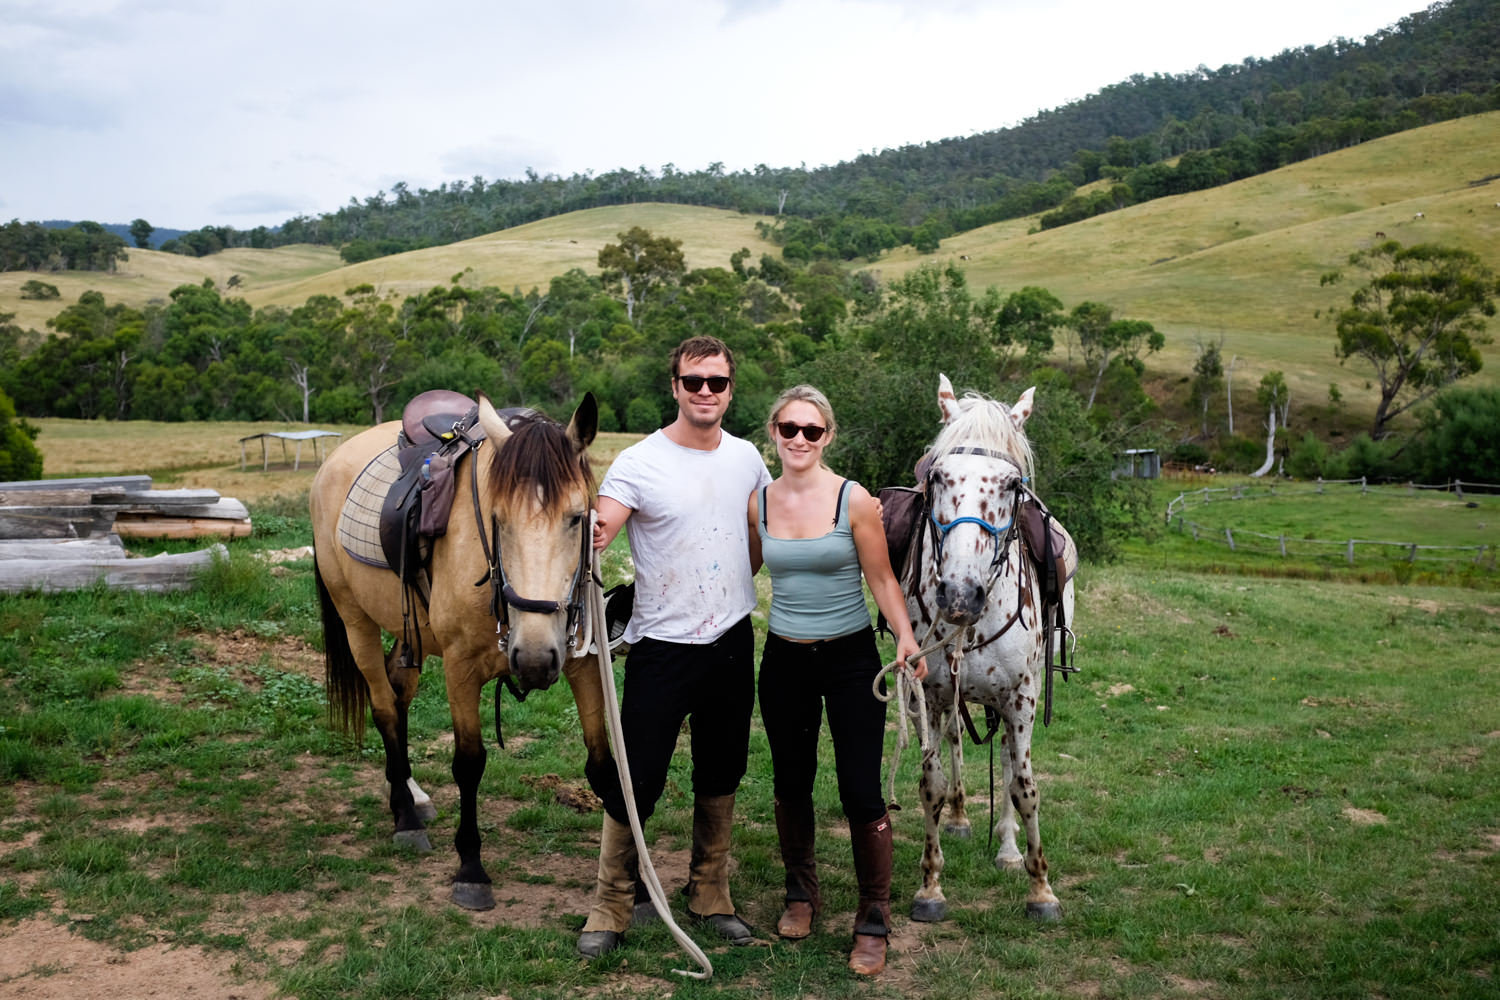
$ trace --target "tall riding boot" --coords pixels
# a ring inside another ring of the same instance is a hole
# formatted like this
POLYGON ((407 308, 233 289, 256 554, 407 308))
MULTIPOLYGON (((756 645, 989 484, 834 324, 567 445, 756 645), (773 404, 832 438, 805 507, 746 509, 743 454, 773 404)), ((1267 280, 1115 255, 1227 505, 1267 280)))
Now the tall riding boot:
POLYGON ((811 801, 789 804, 777 798, 775 802, 775 816, 779 837, 780 851, 785 871, 785 907, 777 925, 777 934, 787 940, 799 940, 809 936, 813 919, 821 910, 821 899, 815 859, 815 820, 811 801))
POLYGON ((858 974, 873 975, 883 971, 885 964, 887 939, 890 927, 890 890, 892 874, 892 832, 888 814, 866 824, 850 824, 854 861, 859 890, 859 899, 854 928, 854 944, 849 963, 850 968, 858 974))
POLYGON ((688 901, 688 912, 691 917, 709 923, 721 935, 736 945, 749 945, 753 940, 753 933, 748 925, 736 915, 728 884, 728 867, 735 795, 695 798, 692 849, 688 883, 684 891, 688 901))
POLYGON ((621 946, 625 932, 631 924, 637 863, 637 852, 631 828, 606 814, 603 822, 595 900, 577 944, 579 952, 590 959, 605 954, 621 946))

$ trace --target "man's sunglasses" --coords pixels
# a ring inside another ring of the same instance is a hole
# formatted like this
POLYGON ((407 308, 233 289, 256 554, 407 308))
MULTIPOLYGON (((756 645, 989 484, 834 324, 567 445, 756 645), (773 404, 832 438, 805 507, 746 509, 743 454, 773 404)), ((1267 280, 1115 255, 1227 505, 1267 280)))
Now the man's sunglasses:
POLYGON ((677 378, 682 387, 691 394, 697 394, 706 383, 710 391, 715 395, 723 393, 732 382, 728 376, 714 375, 716 376, 680 375, 677 378))
POLYGON ((782 438, 789 441, 795 438, 800 430, 807 442, 814 443, 821 439, 825 432, 826 428, 815 424, 801 425, 788 421, 782 421, 775 424, 778 432, 782 438))

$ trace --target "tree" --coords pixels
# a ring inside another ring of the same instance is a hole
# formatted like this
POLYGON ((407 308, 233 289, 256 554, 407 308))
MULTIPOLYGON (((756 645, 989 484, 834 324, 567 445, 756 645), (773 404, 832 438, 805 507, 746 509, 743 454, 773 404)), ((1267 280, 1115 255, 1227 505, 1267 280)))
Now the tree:
POLYGON ((679 281, 686 271, 680 240, 653 236, 649 231, 638 226, 618 234, 619 244, 607 244, 598 252, 598 262, 606 286, 621 289, 629 321, 635 322, 635 311, 655 286, 679 281))
POLYGON ((4 392, 0 390, 0 480, 11 481, 41 479, 43 465, 42 456, 34 441, 39 432, 38 428, 23 419, 18 419, 13 402, 4 392))
POLYGON ((1282 372, 1272 371, 1263 376, 1257 394, 1257 401, 1268 410, 1268 433, 1265 462, 1259 469, 1251 473, 1251 477, 1261 477, 1268 473, 1275 463, 1275 444, 1279 415, 1283 429, 1289 420, 1290 392, 1282 372))
POLYGON ((1211 399, 1215 396, 1224 380, 1224 370, 1221 358, 1222 337, 1219 343, 1205 343, 1200 340, 1197 344, 1198 355, 1193 367, 1193 377, 1191 385, 1191 399, 1200 409, 1201 433, 1206 437, 1208 433, 1208 413, 1211 399))
POLYGON ((146 249, 150 247, 150 240, 155 228, 146 219, 136 218, 130 224, 128 230, 133 238, 137 248, 146 249))
POLYGON ((1142 320, 1115 320, 1112 308, 1101 303, 1086 301, 1075 307, 1069 317, 1069 324, 1077 335, 1087 370, 1093 374, 1093 381, 1085 409, 1092 409, 1101 383, 1113 360, 1120 358, 1140 370, 1139 354, 1143 349, 1150 353, 1160 350, 1164 345, 1164 336, 1149 322, 1142 320))
POLYGON ((1034 364, 1054 348, 1054 332, 1066 322, 1061 301, 1046 289, 1036 286, 1026 286, 1007 296, 996 317, 995 325, 996 341, 1002 352, 1001 373, 1003 377, 1016 347, 1020 347, 1027 361, 1034 364))
MULTIPOLYGON (((1390 240, 1350 255, 1349 264, 1369 274, 1369 280, 1351 295, 1351 304, 1334 315, 1337 338, 1335 353, 1343 362, 1356 357, 1373 368, 1381 392, 1370 435, 1377 440, 1386 435, 1391 421, 1454 382, 1478 372, 1483 364, 1479 348, 1493 340, 1485 332, 1485 319, 1495 314, 1494 298, 1500 291, 1494 273, 1471 251, 1429 243, 1403 247, 1398 241, 1390 240)), ((1337 271, 1323 276, 1324 285, 1339 282, 1341 275, 1337 271)))

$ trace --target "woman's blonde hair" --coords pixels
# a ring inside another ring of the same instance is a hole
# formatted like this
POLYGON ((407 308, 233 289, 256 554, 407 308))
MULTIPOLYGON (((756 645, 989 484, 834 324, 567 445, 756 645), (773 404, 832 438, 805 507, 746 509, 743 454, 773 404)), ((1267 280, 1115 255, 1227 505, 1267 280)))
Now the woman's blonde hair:
POLYGON ((770 410, 767 423, 767 431, 773 443, 777 436, 775 425, 782 410, 792 402, 807 402, 817 409, 824 423, 827 441, 830 446, 836 436, 837 426, 832 407, 826 396, 815 387, 807 384, 800 384, 784 390, 777 398, 770 410))

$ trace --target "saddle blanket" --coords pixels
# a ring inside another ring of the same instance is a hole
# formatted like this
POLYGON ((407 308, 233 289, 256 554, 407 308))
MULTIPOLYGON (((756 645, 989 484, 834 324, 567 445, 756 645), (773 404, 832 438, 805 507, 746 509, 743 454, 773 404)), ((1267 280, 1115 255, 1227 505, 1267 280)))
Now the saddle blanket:
POLYGON ((355 479, 344 502, 337 525, 338 537, 344 549, 352 558, 374 567, 391 569, 382 547, 380 533, 380 516, 386 497, 401 471, 397 456, 398 445, 394 444, 373 458, 355 479))

